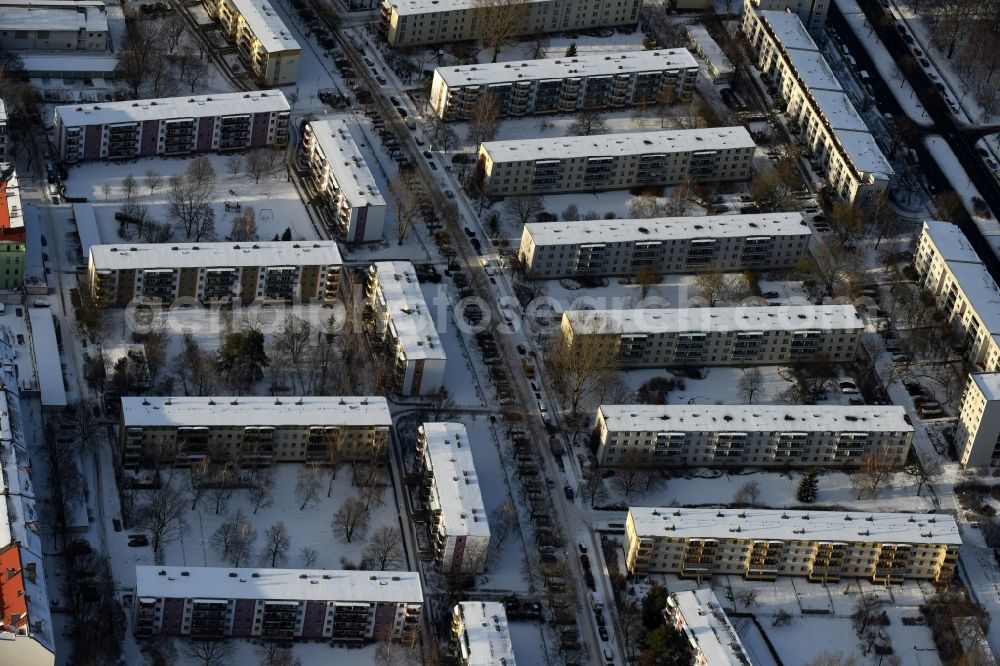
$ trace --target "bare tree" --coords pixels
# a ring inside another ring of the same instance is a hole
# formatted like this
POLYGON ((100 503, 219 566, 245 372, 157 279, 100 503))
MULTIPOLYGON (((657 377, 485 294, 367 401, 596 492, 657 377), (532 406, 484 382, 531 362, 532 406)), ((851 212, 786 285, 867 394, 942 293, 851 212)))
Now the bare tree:
POLYGON ((255 651, 260 659, 259 666, 302 666, 302 662, 299 658, 295 657, 291 647, 275 642, 265 642, 255 648, 255 651))
POLYGON ((375 530, 363 552, 363 559, 366 568, 374 570, 384 571, 398 568, 404 565, 402 545, 402 536, 399 529, 394 527, 384 526, 375 530))
POLYGON ((207 211, 211 211, 209 204, 214 198, 216 175, 210 161, 204 155, 194 158, 183 176, 172 176, 169 180, 168 213, 176 222, 187 238, 196 236, 204 225, 207 211))
POLYGON ((737 301, 748 295, 749 290, 743 276, 738 274, 728 275, 716 268, 713 269, 697 274, 694 281, 696 291, 709 307, 713 307, 720 301, 737 301))
POLYGON ((311 547, 305 546, 300 551, 300 558, 303 568, 312 568, 318 558, 318 552, 311 547))
POLYGON ((522 195, 524 196, 509 197, 505 200, 504 205, 505 210, 513 217, 523 225, 525 225, 534 220, 538 214, 544 211, 541 197, 534 195, 522 195))
POLYGON ((335 535, 346 543, 351 543, 355 537, 361 538, 367 530, 370 518, 370 512, 363 502, 351 496, 343 502, 332 519, 331 526, 335 535))
POLYGON ((740 505, 755 506, 759 501, 761 492, 760 485, 756 480, 750 480, 741 485, 734 494, 733 499, 733 504, 740 505))
POLYGON ((754 397, 762 387, 763 377, 761 370, 755 366, 743 369, 741 376, 738 383, 738 389, 740 397, 748 404, 752 404, 754 397))
POLYGON ((184 651, 187 656, 203 666, 224 666, 230 662, 236 654, 236 645, 226 639, 200 638, 196 640, 188 640, 184 645, 184 651))
POLYGON ((529 9, 528 0, 473 0, 474 13, 472 19, 474 33, 477 39, 493 51, 491 62, 495 63, 502 47, 513 37, 523 32, 529 9))
POLYGON ((217 465, 215 470, 211 474, 207 480, 209 485, 208 494, 209 499, 214 505, 214 511, 217 516, 226 509, 234 491, 233 485, 235 481, 235 469, 230 463, 217 465))
POLYGON ((309 505, 317 500, 320 488, 320 481, 317 467, 307 464, 299 468, 296 481, 295 493, 297 500, 300 504, 299 510, 303 510, 309 505))
POLYGON ((754 588, 743 588, 736 593, 735 598, 746 608, 757 605, 758 591, 754 588))
POLYGON ((850 655, 839 652, 828 651, 824 650, 802 666, 859 666, 859 662, 855 655, 850 655))
POLYGON ((469 141, 476 146, 484 142, 492 141, 496 136, 499 129, 502 109, 500 102, 496 96, 491 93, 486 93, 479 98, 470 113, 468 132, 469 141))
POLYGON ((595 315, 586 323, 587 335, 576 335, 572 343, 562 334, 553 340, 546 355, 546 365, 553 388, 564 404, 568 404, 574 414, 579 412, 581 404, 603 386, 614 380, 618 366, 618 352, 617 343, 619 326, 610 319, 595 315))
POLYGON ((260 179, 270 171, 270 161, 268 155, 268 151, 264 149, 256 149, 248 152, 245 157, 245 164, 246 172, 253 178, 255 183, 259 183, 260 179))
POLYGON ((587 136, 607 133, 609 129, 603 114, 594 109, 584 109, 578 115, 576 119, 568 128, 567 133, 570 136, 587 136))
POLYGON ((272 494, 275 484, 274 471, 269 467, 258 467, 253 471, 248 488, 248 494, 253 510, 253 514, 256 515, 259 509, 269 507, 273 502, 272 494))
POLYGON ((882 485, 890 476, 896 466, 895 458, 889 446, 883 445, 865 452, 861 458, 859 469, 853 474, 851 479, 853 488, 857 494, 858 501, 864 497, 876 497, 882 485))
POLYGON ((241 563, 248 559, 252 554, 254 544, 257 538, 257 532, 250 522, 245 520, 236 522, 230 549, 230 564, 235 567, 239 567, 241 563))
POLYGON ((151 533, 154 552, 158 553, 162 546, 175 540, 183 535, 188 527, 186 520, 187 508, 187 491, 179 484, 174 482, 169 477, 156 487, 146 492, 144 499, 138 510, 140 523, 151 533))
POLYGON ((648 265, 644 265, 639 268, 635 276, 635 282, 640 286, 640 297, 644 300, 652 288, 660 284, 663 276, 660 271, 653 267, 648 265))
POLYGON ((253 207, 248 206, 238 215, 234 217, 230 233, 231 240, 238 242, 252 241, 258 239, 255 211, 253 207))
POLYGON ((182 342, 182 351, 171 363, 171 368, 174 374, 181 383, 185 395, 205 396, 213 394, 218 384, 218 374, 212 357, 201 349, 194 337, 189 333, 185 333, 182 342))
POLYGON ((228 156, 225 163, 227 169, 232 176, 237 176, 242 172, 244 164, 242 153, 233 153, 228 156))
POLYGON ((265 530, 264 539, 264 544, 261 555, 261 560, 265 563, 269 562, 269 566, 273 568, 282 564, 287 560, 288 551, 291 546, 291 539, 284 521, 279 521, 275 523, 265 530))
POLYGON ((509 498, 491 511, 488 518, 490 529, 490 547, 497 551, 499 551, 509 535, 517 529, 518 523, 517 507, 509 498))
POLYGON ((177 11, 173 11, 160 21, 159 31, 164 40, 164 44, 169 52, 173 52, 177 47, 186 29, 186 22, 183 16, 177 11))
POLYGON ((236 513, 227 517, 213 533, 210 539, 210 545, 220 558, 228 559, 236 539, 237 527, 247 521, 241 510, 237 509, 236 513))
POLYGON ((913 464, 905 466, 903 471, 917 482, 916 496, 920 496, 923 487, 930 484, 944 472, 944 467, 940 460, 934 459, 926 462, 918 461, 913 464))
POLYGON ((418 177, 414 172, 407 170, 401 170, 389 183, 389 189, 394 201, 397 226, 396 233, 397 244, 402 245, 410 228, 420 209, 422 201, 422 192, 418 177))
POLYGON ((128 174, 122 179, 121 190, 123 198, 127 200, 133 198, 138 187, 137 180, 130 174, 128 174))

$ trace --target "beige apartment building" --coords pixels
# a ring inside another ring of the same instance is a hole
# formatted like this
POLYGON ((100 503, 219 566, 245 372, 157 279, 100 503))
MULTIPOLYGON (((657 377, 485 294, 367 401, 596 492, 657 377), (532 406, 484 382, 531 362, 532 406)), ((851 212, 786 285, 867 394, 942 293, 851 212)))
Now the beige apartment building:
POLYGON ((1000 467, 1000 373, 973 373, 970 377, 961 401, 955 437, 955 443, 962 467, 1000 467))
POLYGON ((683 578, 706 579, 716 575, 736 575, 746 579, 770 581, 785 576, 801 576, 813 582, 836 581, 843 578, 862 578, 882 584, 919 580, 948 584, 955 574, 961 540, 955 519, 947 514, 890 513, 749 509, 697 509, 674 507, 630 507, 626 522, 625 548, 627 569, 632 575, 675 574, 683 578))
POLYGON ((205 8, 209 16, 220 21, 226 38, 235 44, 241 60, 262 87, 293 85, 297 82, 301 47, 286 26, 274 7, 267 2, 254 2, 250 0, 205 0, 205 8))
POLYGON ((336 241, 292 241, 262 242, 249 241, 237 243, 227 242, 97 245, 90 247, 88 272, 90 285, 95 301, 107 306, 125 307, 136 299, 169 304, 181 297, 203 301, 238 301, 244 304, 261 301, 302 302, 331 302, 339 296, 341 257, 336 241))
POLYGON ((479 159, 483 167, 483 190, 491 196, 511 196, 630 188, 645 185, 670 185, 679 183, 689 177, 696 181, 740 181, 749 178, 755 145, 747 129, 735 127, 659 131, 485 142, 479 146, 479 159))
MULTIPOLYGON (((479 24, 490 19, 490 14, 479 9, 475 0, 382 0, 380 13, 380 29, 391 47, 402 47, 472 40, 477 38, 479 24)), ((642 0, 528 0, 524 4, 522 17, 511 25, 510 37, 543 33, 575 31, 603 27, 633 25, 638 22, 642 0)))
POLYGON ((794 13, 799 18, 801 22, 810 32, 815 34, 823 29, 830 4, 829 0, 744 0, 744 15, 751 10, 768 10, 794 13))
POLYGON ((460 666, 517 666, 514 653, 504 603, 496 601, 468 601, 455 604, 452 613, 450 651, 460 666))
POLYGON ((661 273, 690 273, 706 271, 739 271, 755 269, 774 269, 794 266, 808 251, 811 232, 799 212, 746 215, 543 222, 524 224, 518 256, 527 275, 538 280, 586 275, 605 276, 632 276, 644 266, 661 273))
POLYGON ((914 266, 921 277, 923 287, 935 301, 937 306, 963 337, 967 359, 981 371, 989 373, 1000 371, 1000 289, 961 230, 953 223, 938 221, 925 221, 914 254, 914 266))
POLYGON ((265 397, 243 396, 199 397, 121 397, 121 443, 124 467, 134 469, 158 457, 172 458, 177 466, 188 466, 206 458, 226 460, 239 459, 245 464, 265 464, 329 459, 329 451, 336 450, 343 461, 364 460, 385 455, 392 420, 385 397, 265 397))
POLYGON ((851 362, 855 360, 864 324, 853 305, 823 305, 815 306, 679 308, 675 309, 583 310, 564 311, 560 331, 561 341, 572 348, 575 353, 613 354, 624 368, 645 367, 747 365, 771 365, 822 360, 835 363, 851 362))
POLYGON ((614 53, 601 53, 571 57, 440 67, 435 70, 431 91, 431 105, 438 117, 448 121, 468 119, 481 99, 488 94, 495 98, 504 116, 520 116, 549 113, 571 113, 582 109, 622 108, 659 102, 669 96, 677 102, 690 102, 698 71, 698 63, 685 48, 614 53))
POLYGON ((875 452, 883 462, 900 468, 905 464, 911 445, 913 429, 906 419, 905 409, 895 406, 787 405, 601 405, 598 409, 595 428, 599 440, 597 456, 602 466, 645 465, 669 467, 674 466, 851 467, 858 466, 866 453, 875 452))

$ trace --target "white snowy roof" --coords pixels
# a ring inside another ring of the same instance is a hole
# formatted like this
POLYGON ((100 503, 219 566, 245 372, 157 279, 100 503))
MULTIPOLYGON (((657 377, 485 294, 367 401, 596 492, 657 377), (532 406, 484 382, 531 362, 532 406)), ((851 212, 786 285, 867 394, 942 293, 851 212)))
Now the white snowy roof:
POLYGON ((504 605, 500 602, 469 601, 457 604, 456 609, 461 615, 464 626, 464 632, 461 638, 463 655, 466 656, 468 666, 516 666, 515 658, 504 605))
POLYGON ((425 359, 446 360, 446 355, 428 306, 422 292, 412 263, 407 261, 384 261, 373 263, 369 270, 376 272, 380 291, 385 302, 399 344, 408 360, 425 359))
POLYGON ((811 89, 810 94, 815 100, 821 112, 831 127, 837 130, 848 130, 862 132, 869 132, 864 121, 858 113, 847 95, 841 91, 817 89, 811 89))
POLYGON ((109 76, 113 74, 118 61, 117 55, 95 55, 83 53, 74 53, 70 56, 60 54, 30 53, 26 52, 19 55, 29 76, 38 76, 68 72, 88 72, 95 73, 99 72, 109 76))
POLYGON ((66 127, 123 123, 134 123, 152 120, 222 116, 289 111, 290 107, 287 100, 280 90, 223 93, 201 96, 191 96, 102 103, 98 104, 88 103, 58 106, 55 110, 56 115, 66 127))
POLYGON ((488 520, 474 463, 466 427, 462 423, 435 422, 423 424, 420 428, 425 442, 424 459, 427 467, 433 474, 438 506, 441 511, 441 519, 449 535, 490 536, 488 520))
POLYGON ((288 29, 274 8, 266 2, 256 2, 252 0, 232 0, 233 4, 244 19, 253 33, 266 49, 270 53, 293 50, 300 50, 300 46, 288 29))
POLYGON ((982 264, 981 260, 962 230, 956 225, 950 222, 930 220, 924 222, 922 234, 929 238, 937 252, 946 262, 964 262, 982 264))
POLYGON ((733 67, 731 62, 724 54, 721 48, 718 44, 711 36, 706 28, 700 24, 690 24, 685 26, 688 36, 692 41, 696 42, 700 51, 705 59, 709 62, 714 65, 717 70, 721 72, 733 72, 733 67))
POLYGON ((748 131, 742 126, 731 127, 606 134, 602 135, 559 137, 485 142, 481 146, 495 162, 530 161, 541 159, 570 159, 586 157, 599 157, 748 148, 752 149, 755 145, 748 131))
POLYGON ((637 72, 659 72, 664 70, 697 69, 697 62, 686 48, 610 53, 601 53, 560 58, 441 67, 434 71, 449 87, 475 86, 542 79, 560 79, 568 77, 581 77, 604 76, 637 72))
MULTIPOLYGON (((475 0, 389 0, 384 3, 394 8, 399 15, 404 15, 434 13, 440 13, 474 9, 477 5, 475 0)), ((550 2, 553 0, 527 0, 527 2, 550 2)))
POLYGON ((59 408, 67 406, 67 399, 52 311, 47 307, 27 307, 28 311, 35 362, 39 384, 41 405, 59 408))
POLYGON ((419 604, 424 601, 418 573, 405 571, 371 571, 304 569, 265 569, 185 566, 136 566, 136 598, 195 598, 306 601, 377 602, 419 604))
POLYGON ((174 268, 189 268, 328 265, 339 266, 342 262, 336 241, 249 241, 236 243, 232 242, 179 243, 95 245, 90 248, 91 261, 97 270, 112 270, 174 268))
POLYGON ((863 330, 864 324, 853 305, 810 305, 802 306, 760 307, 755 306, 735 307, 605 310, 569 310, 563 314, 576 334, 591 332, 631 334, 651 334, 664 333, 791 330, 863 330))
POLYGON ((103 8, 92 4, 77 6, 72 3, 57 4, 47 3, 43 6, 4 6, 0 3, 0 30, 25 30, 61 32, 108 32, 107 16, 103 8))
POLYGON ((6 122, 7 118, 7 114, 5 105, 1 99, 0 102, 0 122, 6 122))
POLYGON ((693 238, 707 238, 753 236, 808 236, 811 232, 799 212, 744 215, 718 215, 714 216, 580 221, 563 221, 525 224, 525 228, 530 234, 536 245, 543 246, 588 243, 683 240, 693 238))
POLYGON ((93 204, 85 203, 75 203, 73 206, 73 214, 82 249, 82 254, 89 257, 91 248, 101 244, 101 238, 97 222, 93 204))
POLYGON ((987 269, 984 264, 948 261, 947 265, 960 289, 964 294, 972 309, 982 322, 983 326, 992 334, 996 335, 1000 334, 1000 289, 987 269))
POLYGON ((761 432, 912 432, 913 428, 905 419, 905 409, 899 406, 785 405, 686 405, 601 405, 599 409, 609 430, 620 432, 646 432, 655 431, 702 432, 736 431, 761 432))
POLYGON ((797 14, 789 12, 773 10, 756 10, 758 14, 769 27, 774 34, 786 48, 791 49, 818 50, 817 46, 802 23, 797 14))
POLYGON ((278 398, 250 396, 197 397, 186 396, 172 397, 148 396, 144 397, 122 397, 122 415, 125 426, 166 427, 203 426, 207 427, 308 426, 390 426, 392 422, 386 399, 380 396, 360 397, 307 396, 278 398))
POLYGON ((975 373, 970 376, 983 395, 988 400, 1000 400, 1000 373, 995 372, 993 373, 975 373))
POLYGON ((701 652, 706 666, 750 665, 751 662, 734 628, 731 624, 711 587, 688 591, 676 592, 670 595, 668 604, 673 606, 683 618, 685 632, 701 652))
POLYGON ((809 540, 843 542, 866 542, 961 545, 961 539, 955 519, 947 514, 879 513, 856 511, 820 511, 748 509, 700 509, 669 507, 630 507, 629 513, 639 536, 644 537, 742 539, 809 540))
POLYGON ((786 52, 798 76, 803 80, 810 90, 819 90, 842 91, 842 87, 823 56, 817 51, 809 51, 797 49, 792 49, 786 52))
POLYGON ((880 174, 886 179, 894 173, 892 168, 872 134, 867 131, 852 131, 838 130, 835 134, 837 139, 844 149, 856 170, 863 173, 874 174, 880 174))
POLYGON ((386 202, 367 163, 354 140, 347 124, 342 118, 334 120, 313 120, 308 123, 339 187, 344 193, 352 207, 371 206, 385 206, 386 202))

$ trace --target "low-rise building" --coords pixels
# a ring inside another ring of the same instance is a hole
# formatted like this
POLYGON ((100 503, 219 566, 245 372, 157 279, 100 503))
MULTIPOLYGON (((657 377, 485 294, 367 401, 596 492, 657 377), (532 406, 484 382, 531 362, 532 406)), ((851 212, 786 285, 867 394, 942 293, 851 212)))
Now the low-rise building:
POLYGON ((279 462, 327 461, 334 452, 338 459, 346 461, 380 459, 385 455, 392 420, 386 399, 378 396, 354 397, 311 396, 278 398, 247 396, 197 397, 126 397, 121 398, 121 437, 122 459, 126 468, 133 469, 150 460, 173 460, 177 466, 187 466, 203 459, 228 460, 238 458, 248 464, 267 464, 279 462))
POLYGON ((626 368, 645 367, 744 365, 821 361, 837 363, 855 361, 864 324, 853 305, 823 305, 815 306, 683 308, 679 309, 585 310, 564 311, 560 329, 561 343, 570 347, 574 353, 602 355, 626 368))
POLYGON ((451 642, 452 651, 460 666, 516 666, 504 604, 500 602, 469 601, 456 604, 452 611, 451 642))
POLYGON ((773 213, 769 214, 547 222, 524 224, 518 256, 525 273, 532 278, 546 279, 590 275, 599 276, 634 275, 645 266, 659 273, 689 273, 707 271, 734 271, 772 269, 794 266, 808 251, 811 232, 799 213, 773 213))
POLYGON ((248 241, 238 243, 226 242, 96 245, 90 248, 88 271, 90 287, 95 301, 104 305, 124 307, 136 300, 151 301, 169 304, 178 299, 189 299, 203 301, 239 301, 244 304, 259 301, 304 302, 331 302, 339 296, 341 257, 336 241, 284 241, 262 242, 248 241))
POLYGON ((701 24, 688 24, 686 28, 689 41, 689 48, 703 58, 706 64, 708 72, 715 83, 732 81, 735 71, 734 67, 719 45, 711 36, 706 28, 701 24))
POLYGON ((205 0, 205 9, 209 16, 219 21, 226 37, 235 44, 241 60, 261 87, 294 85, 297 80, 301 48, 278 14, 276 9, 266 2, 255 3, 251 0, 205 0))
POLYGON ((451 574, 475 575, 482 570, 489 549, 490 530, 466 427, 460 423, 424 423, 418 428, 417 449, 418 459, 416 471, 422 482, 421 494, 430 517, 429 523, 439 570, 451 574))
POLYGON ((860 465, 867 453, 876 456, 882 466, 901 468, 905 464, 911 445, 913 429, 906 419, 905 409, 897 406, 782 405, 601 405, 598 409, 595 428, 598 442, 597 456, 602 466, 699 466, 854 467, 860 465))
POLYGON ((444 371, 447 358, 428 305, 424 298, 413 264, 407 261, 385 261, 372 264, 369 269, 365 290, 364 323, 372 347, 389 367, 388 372, 393 388, 403 395, 425 395, 439 393, 443 386, 444 371))
POLYGON ((435 71, 431 91, 431 105, 437 115, 444 120, 467 120, 481 99, 488 94, 496 99, 503 116, 519 116, 550 113, 571 113, 581 109, 619 108, 662 102, 666 95, 678 102, 691 100, 699 65, 685 48, 612 53, 601 53, 560 58, 439 67, 435 71))
POLYGON ((410 639, 418 633, 423 595, 418 573, 405 571, 356 571, 178 566, 137 566, 132 616, 133 633, 141 638, 164 635, 207 639, 233 637, 280 641, 313 639, 339 643, 368 643, 388 636, 394 639, 410 639))
POLYGON ((107 11, 104 3, 97 0, 0 0, 0 49, 7 51, 73 51, 104 52, 108 49, 109 27, 107 11))
POLYGON ((759 11, 748 7, 743 20, 743 29, 757 54, 762 73, 768 77, 786 103, 786 113, 802 131, 801 135, 834 191, 844 200, 854 205, 869 207, 885 192, 894 171, 876 141, 829 67, 824 57, 796 14, 784 11, 759 11))
POLYGON ((60 159, 67 163, 103 159, 115 160, 154 156, 183 155, 198 152, 243 150, 252 148, 283 147, 288 143, 290 105, 281 91, 254 91, 115 102, 85 103, 57 106, 54 112, 55 135, 60 159))
POLYGON ((755 145, 747 129, 740 127, 732 127, 658 131, 483 142, 479 148, 479 159, 482 165, 483 191, 493 196, 510 196, 629 188, 647 185, 673 185, 689 178, 695 181, 737 181, 749 178, 755 145))
POLYGON ((323 205, 319 209, 329 230, 348 243, 381 241, 387 205, 371 171, 351 133, 345 120, 333 120, 315 120, 304 123, 299 151, 299 163, 306 175, 307 182, 323 205))
POLYGON ((672 593, 668 598, 665 614, 674 628, 684 633, 692 650, 697 666, 751 666, 751 661, 736 632, 711 587, 693 590, 672 593))
POLYGON ((792 13, 797 16, 802 24, 813 34, 820 33, 823 29, 830 4, 829 0, 744 0, 744 15, 750 10, 768 10, 792 13))
POLYGON ((18 176, 12 163, 0 163, 0 268, 4 272, 0 276, 0 291, 19 291, 24 284, 27 239, 21 202, 18 176))
POLYGON ((497 20, 509 23, 509 37, 546 33, 586 30, 595 28, 636 25, 643 0, 627 0, 616 2, 611 0, 529 0, 517 6, 517 16, 510 18, 508 5, 481 5, 474 0, 382 0, 380 28, 390 46, 403 47, 472 40, 477 39, 482 24, 497 20))
POLYGON ((962 467, 1000 467, 1000 372, 971 374, 960 404, 958 423, 955 434, 955 444, 962 467))
POLYGON ((670 574, 701 580, 716 575, 738 575, 750 580, 774 580, 781 576, 803 576, 814 582, 838 581, 841 577, 867 579, 875 583, 901 583, 905 580, 924 580, 948 584, 954 576, 961 540, 955 519, 947 514, 879 513, 856 511, 812 511, 769 509, 698 509, 674 507, 630 507, 626 522, 625 546, 627 570, 633 575, 670 574))

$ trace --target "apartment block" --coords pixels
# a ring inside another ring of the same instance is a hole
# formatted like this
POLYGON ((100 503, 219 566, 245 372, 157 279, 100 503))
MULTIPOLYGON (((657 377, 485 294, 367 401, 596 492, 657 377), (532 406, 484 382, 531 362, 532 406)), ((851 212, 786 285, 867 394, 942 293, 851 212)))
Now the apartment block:
POLYGON ((0 163, 0 271, 0 291, 18 291, 25 285, 25 259, 27 248, 27 240, 20 194, 19 180, 13 163, 0 163))
POLYGON ((961 401, 958 422, 955 434, 955 443, 962 467, 1000 467, 1000 373, 973 373, 970 377, 961 401))
POLYGON ((471 601, 458 603, 453 607, 450 645, 452 653, 460 666, 516 666, 515 658, 504 603, 498 602, 471 601))
POLYGON ((423 423, 418 429, 416 471, 421 480, 420 494, 429 514, 429 520, 438 569, 446 573, 474 575, 481 571, 489 548, 490 530, 466 428, 462 423, 423 423))
POLYGON ((394 389, 403 395, 426 395, 440 393, 447 358, 428 305, 425 300, 412 263, 405 261, 387 261, 373 263, 369 268, 365 291, 363 322, 372 348, 389 367, 394 389))
POLYGON ((767 10, 792 13, 797 16, 802 24, 807 28, 809 32, 815 34, 822 31, 829 8, 829 0, 745 0, 744 7, 744 15, 753 10, 767 10))
POLYGON ((220 152, 287 145, 288 139, 290 106, 281 91, 256 91, 142 100, 57 106, 54 113, 55 133, 60 159, 69 163, 102 159, 112 160, 156 156, 180 155, 211 151, 220 152))
POLYGON ((223 567, 136 566, 135 600, 132 605, 132 630, 137 637, 182 636, 198 639, 253 638, 271 641, 320 640, 336 643, 360 644, 372 642, 386 635, 396 639, 409 639, 419 632, 419 621, 423 604, 423 595, 418 573, 403 571, 361 571, 231 568, 223 567))
MULTIPOLYGON (((476 0, 382 0, 380 14, 380 29, 391 47, 403 47, 472 40, 476 39, 478 26, 493 19, 494 14, 488 9, 478 9, 476 0)), ((510 33, 511 37, 544 33, 576 31, 605 27, 633 25, 638 22, 642 0, 526 0, 521 18, 512 22, 510 33)))
POLYGON ((939 221, 925 221, 914 254, 914 263, 923 287, 958 333, 962 336, 967 359, 981 371, 989 373, 1000 371, 1000 289, 961 230, 952 223, 939 221))
POLYGON ((479 146, 479 159, 483 167, 483 190, 493 196, 509 196, 631 188, 644 185, 673 185, 690 177, 696 181, 736 181, 749 179, 755 144, 744 127, 727 127, 686 130, 675 130, 485 142, 479 146))
POLYGON ((518 256, 527 275, 538 280, 586 275, 603 276, 630 276, 646 266, 661 273, 691 273, 707 271, 736 271, 784 268, 793 266, 807 253, 811 234, 800 213, 773 213, 769 214, 579 221, 564 221, 524 224, 518 256))
POLYGON ((267 464, 329 459, 329 451, 336 450, 343 461, 366 460, 384 457, 392 422, 386 399, 382 397, 265 397, 243 396, 204 397, 146 397, 121 397, 121 444, 124 466, 132 470, 155 458, 173 459, 177 466, 188 466, 206 458, 217 460, 240 459, 245 464, 267 464))
POLYGON ((91 245, 88 268, 89 280, 95 301, 108 306, 123 307, 138 300, 169 304, 178 299, 196 299, 203 302, 236 301, 246 304, 253 302, 331 302, 339 296, 341 259, 336 241, 275 241, 271 242, 226 242, 101 245, 91 245))
POLYGON ((306 180, 319 202, 319 209, 329 230, 347 243, 373 242, 382 240, 387 204, 345 120, 313 120, 303 124, 298 157, 300 167, 306 175, 306 180))
POLYGON ((630 507, 626 522, 625 548, 627 569, 632 575, 675 574, 683 578, 706 579, 714 575, 735 575, 750 580, 773 580, 786 576, 802 576, 813 582, 836 581, 843 578, 863 578, 880 584, 901 583, 905 580, 926 580, 937 583, 949 583, 954 576, 961 540, 955 519, 947 514, 890 513, 749 509, 697 509, 673 507, 630 507))
POLYGON ((266 2, 256 3, 251 0, 205 0, 205 10, 211 18, 218 20, 227 39, 234 43, 241 60, 261 87, 293 85, 297 82, 301 46, 292 35, 275 9, 266 2))
POLYGON ((109 29, 107 11, 104 3, 94 0, 41 0, 37 2, 26 0, 0 0, 0 49, 7 51, 71 51, 104 52, 108 49, 109 29))
POLYGON ((665 615, 672 626, 684 634, 692 650, 695 666, 751 666, 752 663, 736 632, 714 592, 710 587, 693 590, 673 593, 668 597, 665 615))
POLYGON ((698 64, 686 49, 666 49, 662 50, 585 55, 573 57, 441 67, 435 70, 431 91, 431 103, 436 115, 445 120, 467 120, 483 96, 492 95, 498 102, 503 116, 520 116, 550 113, 571 113, 583 109, 623 108, 659 102, 669 95, 678 102, 690 101, 698 73, 698 64))
POLYGON ((823 305, 815 306, 682 308, 678 309, 575 310, 564 312, 560 330, 561 342, 579 354, 599 354, 614 358, 625 368, 646 367, 746 365, 771 365, 822 360, 835 363, 854 362, 864 325, 853 305, 823 305))
POLYGON ((865 454, 873 453, 890 466, 901 467, 905 464, 911 445, 913 430, 902 407, 893 406, 787 405, 686 405, 601 405, 598 409, 595 428, 599 440, 597 456, 602 466, 670 466, 854 467, 860 465, 865 454))
POLYGON ((714 82, 719 83, 731 81, 735 73, 734 67, 719 45, 711 36, 706 28, 702 24, 695 23, 685 26, 689 41, 689 48, 701 57, 706 63, 708 72, 714 82))
POLYGON ((824 57, 796 14, 783 11, 757 11, 747 7, 743 20, 743 28, 757 55, 762 75, 769 79, 786 103, 786 114, 801 131, 800 138, 804 140, 829 184, 843 200, 861 207, 871 206, 886 190, 894 172, 878 144, 830 68, 824 57))

